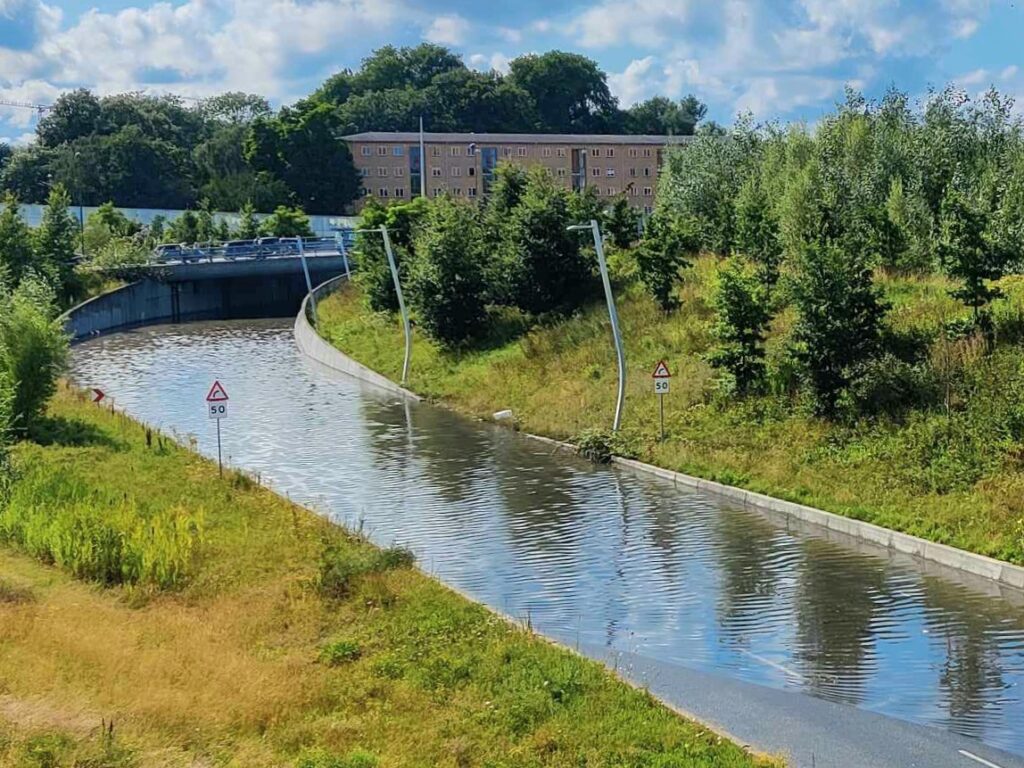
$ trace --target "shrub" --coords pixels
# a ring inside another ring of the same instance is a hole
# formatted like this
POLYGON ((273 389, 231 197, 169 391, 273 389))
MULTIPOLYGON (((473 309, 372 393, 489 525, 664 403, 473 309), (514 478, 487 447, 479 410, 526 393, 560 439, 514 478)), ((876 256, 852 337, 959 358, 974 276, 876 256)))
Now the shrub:
POLYGON ((409 271, 409 287, 410 303, 416 312, 418 321, 428 335, 446 347, 456 346, 474 337, 483 335, 486 317, 485 304, 486 287, 482 234, 476 212, 470 205, 458 203, 446 196, 433 204, 415 241, 414 254, 409 271))
POLYGON ((361 655, 361 650, 360 646, 357 642, 350 640, 339 640, 328 644, 322 648, 320 655, 320 661, 328 666, 333 667, 357 660, 361 655))
POLYGON ((278 206, 270 216, 260 223, 259 228, 263 234, 279 237, 309 237, 313 236, 308 217, 300 207, 278 206))
POLYGON ((55 391, 58 377, 65 369, 69 353, 69 341, 59 320, 55 318, 54 295, 47 285, 38 280, 26 279, 15 291, 0 295, 0 365, 5 373, 6 386, 12 388, 11 425, 16 431, 25 434, 39 418, 46 403, 55 391))
POLYGON ((415 559, 411 551, 404 548, 394 547, 383 550, 358 548, 351 545, 345 546, 331 543, 326 545, 321 549, 316 587, 320 593, 330 598, 341 599, 350 595, 356 579, 363 575, 413 566, 415 559))
POLYGON ((720 271, 718 285, 712 299, 717 316, 714 332, 719 344, 710 354, 710 361, 713 366, 726 369, 733 377, 738 392, 745 394, 761 388, 765 379, 764 343, 770 315, 767 308, 767 298, 762 284, 741 262, 734 260, 720 271))
POLYGON ((639 212, 630 204, 624 195, 619 195, 605 213, 604 218, 604 228, 615 247, 626 249, 637 240, 641 220, 639 212))
POLYGON ((735 215, 736 221, 735 242, 736 250, 751 260, 757 265, 760 278, 766 286, 774 286, 778 278, 782 257, 782 246, 779 238, 778 223, 772 203, 758 175, 754 174, 741 186, 735 201, 735 215))
POLYGON ((856 414, 870 415, 881 414, 897 416, 911 408, 931 405, 939 399, 939 382, 929 367, 923 364, 906 362, 890 353, 886 353, 879 357, 867 360, 853 372, 849 389, 850 405, 856 414))
POLYGON ((579 454, 597 464, 606 464, 610 462, 613 454, 613 438, 609 433, 598 429, 589 429, 580 433, 575 440, 579 454))
POLYGON ((1003 275, 1007 265, 1006 253, 992 245, 986 236, 987 217, 977 204, 951 186, 942 202, 941 227, 941 236, 938 247, 940 259, 949 275, 963 283, 961 287, 951 292, 952 296, 961 300, 972 309, 976 322, 982 310, 992 299, 1001 295, 1001 291, 990 283, 1003 275))

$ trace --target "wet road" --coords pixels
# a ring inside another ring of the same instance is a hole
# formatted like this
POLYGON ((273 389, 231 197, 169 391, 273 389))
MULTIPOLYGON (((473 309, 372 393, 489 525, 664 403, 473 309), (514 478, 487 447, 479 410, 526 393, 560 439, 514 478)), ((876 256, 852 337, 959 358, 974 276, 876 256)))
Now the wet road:
POLYGON ((75 348, 74 371, 79 384, 99 386, 129 413, 169 431, 196 436, 200 451, 216 456, 216 437, 202 398, 216 377, 230 392, 230 417, 224 424, 224 454, 229 463, 260 473, 274 488, 348 526, 361 528, 380 544, 402 543, 414 549, 422 567, 463 592, 514 617, 529 617, 535 629, 611 664, 680 707, 759 748, 786 752, 797 766, 1024 765, 1024 594, 775 517, 737 509, 725 501, 566 456, 504 429, 470 422, 441 409, 396 401, 304 360, 293 344, 289 322, 236 322, 150 328, 93 340, 75 348))

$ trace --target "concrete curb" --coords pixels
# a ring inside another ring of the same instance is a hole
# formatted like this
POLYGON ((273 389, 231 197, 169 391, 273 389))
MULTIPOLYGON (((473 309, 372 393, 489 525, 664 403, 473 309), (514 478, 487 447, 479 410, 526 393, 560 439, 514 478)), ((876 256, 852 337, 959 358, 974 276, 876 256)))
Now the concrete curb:
MULTIPOLYGON (((1024 567, 921 538, 866 522, 755 492, 692 476, 622 457, 612 457, 612 463, 635 473, 653 476, 680 486, 710 493, 740 504, 744 507, 779 513, 845 535, 1024 591, 1024 567)), ((330 367, 419 401, 420 397, 400 387, 384 377, 349 358, 321 338, 306 320, 305 301, 296 322, 296 338, 301 349, 330 367), (326 349, 316 354, 307 351, 307 346, 315 350, 326 349), (300 340, 300 324, 304 326, 300 340), (305 338, 311 334, 315 340, 305 338)), ((576 447, 565 442, 523 432, 519 434, 544 443, 557 450, 577 453, 576 447)), ((325 296, 335 287, 338 278, 315 288, 314 293, 322 290, 325 296)))
MULTIPOLYGON (((386 391, 416 401, 422 400, 418 395, 396 384, 386 377, 370 369, 345 355, 321 337, 309 321, 307 313, 307 304, 309 300, 309 295, 303 301, 295 321, 293 333, 297 345, 303 353, 329 369, 341 372, 386 391)), ((327 296, 339 287, 346 277, 343 275, 327 281, 315 287, 312 293, 316 300, 327 296)))

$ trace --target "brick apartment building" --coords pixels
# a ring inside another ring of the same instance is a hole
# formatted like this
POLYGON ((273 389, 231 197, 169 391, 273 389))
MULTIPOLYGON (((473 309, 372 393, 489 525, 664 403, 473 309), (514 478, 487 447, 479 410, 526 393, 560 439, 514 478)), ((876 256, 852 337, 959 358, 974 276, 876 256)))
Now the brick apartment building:
POLYGON ((636 207, 649 214, 653 207, 658 173, 666 146, 685 144, 693 137, 684 136, 458 133, 424 133, 425 164, 420 162, 419 134, 415 132, 365 132, 342 137, 349 143, 357 172, 361 177, 361 193, 355 207, 360 208, 364 199, 373 196, 384 202, 411 198, 420 194, 421 174, 425 170, 425 191, 427 196, 436 196, 446 191, 457 197, 476 198, 488 193, 498 163, 508 161, 526 166, 541 165, 549 169, 555 179, 571 189, 593 187, 600 197, 612 197, 622 194, 636 207))

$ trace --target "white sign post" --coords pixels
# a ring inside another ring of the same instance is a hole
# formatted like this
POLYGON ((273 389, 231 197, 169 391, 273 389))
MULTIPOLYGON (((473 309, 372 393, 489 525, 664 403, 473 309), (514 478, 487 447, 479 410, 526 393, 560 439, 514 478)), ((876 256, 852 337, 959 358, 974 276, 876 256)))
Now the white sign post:
POLYGON ((229 398, 224 388, 219 381, 215 380, 206 397, 209 418, 216 420, 217 430, 218 464, 219 474, 223 476, 222 454, 221 441, 221 420, 228 417, 227 407, 229 398))
POLYGON ((664 397, 670 390, 670 383, 671 375, 666 363, 662 360, 657 365, 652 375, 654 386, 654 392, 658 396, 659 404, 660 426, 660 440, 664 441, 664 397))

